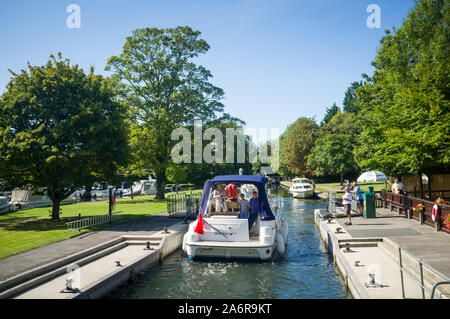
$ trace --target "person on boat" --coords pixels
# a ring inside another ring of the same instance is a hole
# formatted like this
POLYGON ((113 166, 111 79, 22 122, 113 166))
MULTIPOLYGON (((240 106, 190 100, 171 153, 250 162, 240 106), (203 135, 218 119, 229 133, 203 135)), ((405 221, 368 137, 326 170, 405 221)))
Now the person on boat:
POLYGON ((232 183, 231 183, 226 186, 225 191, 227 192, 228 196, 227 195, 227 200, 231 201, 238 202, 238 193, 236 185, 232 183))
POLYGON ((251 200, 250 201, 251 210, 249 218, 249 229, 250 231, 259 214, 261 210, 260 208, 260 204, 257 192, 255 191, 253 191, 251 200))
POLYGON ((342 197, 344 206, 344 212, 347 216, 348 218, 348 222, 345 223, 345 225, 352 225, 351 216, 351 212, 352 194, 348 186, 346 187, 345 188, 345 193, 342 197))
POLYGON ((224 212, 225 215, 227 213, 227 209, 225 200, 227 197, 227 193, 223 188, 222 184, 218 184, 216 189, 213 194, 213 198, 215 199, 216 207, 215 209, 216 213, 223 212, 224 212))
POLYGON ((248 200, 245 199, 245 196, 242 192, 240 195, 241 198, 239 199, 240 213, 240 218, 243 219, 248 219, 249 217, 250 204, 248 200))

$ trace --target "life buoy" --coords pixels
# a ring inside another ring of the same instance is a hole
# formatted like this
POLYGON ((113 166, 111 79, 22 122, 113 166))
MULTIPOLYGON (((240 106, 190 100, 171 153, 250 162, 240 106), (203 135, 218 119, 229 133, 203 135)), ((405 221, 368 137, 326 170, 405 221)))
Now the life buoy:
POLYGON ((439 208, 437 204, 435 204, 432 209, 432 220, 435 222, 436 221, 438 216, 439 208))

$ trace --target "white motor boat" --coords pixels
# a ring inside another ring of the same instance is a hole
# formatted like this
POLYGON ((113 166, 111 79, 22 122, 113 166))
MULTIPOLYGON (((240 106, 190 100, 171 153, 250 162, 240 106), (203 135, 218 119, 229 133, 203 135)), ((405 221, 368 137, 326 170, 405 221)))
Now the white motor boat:
POLYGON ((141 195, 157 195, 156 180, 154 179, 150 180, 142 180, 141 183, 141 195))
MULTIPOLYGON (((155 179, 150 179, 148 180, 142 180, 138 182, 134 182, 132 188, 133 196, 142 195, 155 195, 157 194, 156 181, 155 179)), ((124 189, 123 194, 124 198, 126 196, 131 196, 131 188, 126 188, 128 189, 124 189)))
POLYGON ((313 197, 314 193, 314 190, 311 183, 309 179, 303 178, 296 178, 292 181, 293 183, 291 187, 290 187, 288 192, 291 197, 296 198, 308 198, 313 197))
MULTIPOLYGON (((18 189, 13 190, 11 197, 11 204, 21 209, 33 208, 40 207, 51 207, 53 204, 51 200, 47 195, 42 195, 46 188, 39 188, 38 190, 18 189)), ((72 194, 62 201, 61 200, 61 205, 72 204, 78 202, 79 200, 73 192, 72 194)))
POLYGON ((14 211, 14 207, 13 206, 9 201, 7 197, 1 196, 0 199, 0 214, 2 213, 6 213, 14 211))
POLYGON ((198 219, 190 224, 188 232, 184 235, 182 247, 190 260, 203 259, 245 259, 265 261, 275 256, 283 256, 286 250, 288 231, 288 226, 284 218, 281 205, 274 200, 269 201, 264 187, 268 181, 267 177, 248 175, 230 175, 228 176, 217 176, 206 183, 204 187, 200 210, 198 219), (226 202, 227 212, 216 212, 213 196, 213 189, 216 184, 229 184, 230 182, 236 185, 251 184, 257 188, 261 211, 259 217, 259 222, 255 222, 255 230, 251 237, 249 233, 248 219, 239 218, 239 206, 237 202, 226 202))

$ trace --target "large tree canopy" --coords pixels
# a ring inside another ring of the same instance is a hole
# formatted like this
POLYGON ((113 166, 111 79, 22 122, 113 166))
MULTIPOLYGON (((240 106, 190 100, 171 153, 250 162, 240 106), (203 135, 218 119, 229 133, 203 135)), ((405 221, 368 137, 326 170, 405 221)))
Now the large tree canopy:
POLYGON ((355 148, 360 165, 369 169, 380 169, 390 174, 404 175, 433 172, 433 170, 448 171, 450 166, 450 33, 449 25, 450 17, 450 2, 445 0, 420 0, 399 29, 392 34, 388 32, 382 40, 376 59, 373 63, 375 70, 373 77, 368 79, 363 87, 359 88, 357 94, 362 107, 359 125, 361 132, 359 139, 359 147, 355 148))
POLYGON ((114 78, 123 84, 123 99, 132 111, 134 115, 133 133, 140 142, 140 148, 138 152, 141 158, 149 164, 155 173, 158 184, 158 198, 163 199, 166 180, 166 170, 170 164, 171 150, 175 143, 171 139, 171 132, 178 127, 190 126, 197 119, 207 123, 217 118, 218 114, 223 112, 223 105, 220 101, 223 97, 223 90, 208 82, 212 76, 211 72, 202 66, 194 64, 193 59, 209 50, 209 46, 200 36, 200 32, 186 26, 181 27, 162 29, 154 28, 146 28, 134 30, 131 36, 127 37, 122 53, 109 59, 107 69, 114 72, 114 78))
POLYGON ((287 137, 283 148, 284 162, 290 171, 296 174, 310 176, 314 174, 313 169, 307 164, 308 157, 314 147, 318 132, 318 125, 314 120, 306 118, 299 118, 293 125, 287 137))
POLYGON ((336 175, 340 175, 342 183, 345 174, 357 172, 359 168, 354 158, 353 151, 358 131, 355 125, 355 115, 352 113, 338 111, 329 121, 329 122, 320 128, 314 149, 308 159, 308 165, 313 168, 317 176, 336 175))
POLYGON ((353 151, 353 146, 354 140, 350 134, 330 134, 318 139, 313 151, 308 158, 308 165, 315 169, 317 175, 332 175, 339 174, 341 178, 341 184, 343 181, 345 173, 351 173, 358 170, 358 166, 354 160, 353 151))
POLYGON ((0 156, 2 160, 0 166, 0 180, 5 181, 12 187, 46 187, 46 193, 53 202, 52 219, 59 219, 59 206, 61 201, 71 194, 74 190, 95 180, 101 181, 115 179, 118 165, 125 164, 127 152, 127 130, 124 120, 126 111, 116 99, 116 93, 110 81, 99 75, 93 75, 93 68, 88 75, 76 65, 71 66, 69 60, 62 60, 61 54, 58 59, 52 56, 45 66, 31 66, 17 74, 12 72, 13 76, 0 100, 0 156))

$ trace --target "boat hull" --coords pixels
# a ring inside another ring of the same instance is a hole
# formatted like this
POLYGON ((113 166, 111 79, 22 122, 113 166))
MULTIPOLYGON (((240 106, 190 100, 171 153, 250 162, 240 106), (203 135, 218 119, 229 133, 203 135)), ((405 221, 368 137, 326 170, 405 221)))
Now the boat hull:
POLYGON ((218 260, 239 260, 262 261, 267 261, 271 259, 276 250, 274 245, 256 247, 240 246, 236 247, 222 246, 194 245, 190 243, 185 243, 185 251, 190 260, 209 260, 213 259, 218 260))
POLYGON ((312 190, 303 191, 299 192, 300 191, 295 191, 289 190, 289 195, 294 198, 309 198, 313 197, 314 193, 314 191, 312 190))
MULTIPOLYGON (((275 221, 261 221, 256 225, 255 232, 258 230, 259 238, 248 238, 248 232, 247 219, 243 222, 245 226, 244 230, 247 240, 243 239, 245 236, 236 237, 236 241, 218 241, 222 238, 217 237, 217 233, 207 235, 208 228, 203 235, 196 234, 194 230, 196 222, 192 223, 189 230, 185 235, 183 239, 182 249, 187 255, 190 260, 214 259, 231 261, 232 260, 243 260, 266 261, 283 256, 286 249, 288 232, 286 223, 281 220, 275 221), (209 239, 216 235, 216 239, 209 239)), ((237 228, 229 224, 227 228, 236 230, 237 228)), ((233 219, 225 220, 221 221, 233 222, 233 219)), ((208 219, 209 223, 214 222, 214 219, 208 219)), ((215 224, 214 227, 221 227, 221 225, 215 224)))
POLYGON ((13 211, 12 205, 8 204, 10 205, 5 206, 1 206, 0 209, 0 214, 3 213, 8 213, 13 211))

